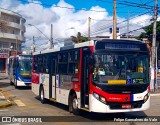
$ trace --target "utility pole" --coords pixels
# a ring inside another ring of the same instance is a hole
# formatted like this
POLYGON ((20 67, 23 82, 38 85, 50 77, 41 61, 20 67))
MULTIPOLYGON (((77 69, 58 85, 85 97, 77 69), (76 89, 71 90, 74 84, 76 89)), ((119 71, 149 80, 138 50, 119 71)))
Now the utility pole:
POLYGON ((91 19, 92 18, 88 17, 88 40, 90 40, 90 27, 91 19))
POLYGON ((130 13, 128 11, 128 15, 127 28, 127 38, 129 38, 129 19, 130 13))
POLYGON ((50 45, 50 49, 52 49, 54 47, 53 42, 53 25, 51 23, 51 32, 50 45))
POLYGON ((16 38, 16 55, 18 55, 18 44, 17 35, 16 38))
POLYGON ((157 76, 156 71, 157 73, 156 68, 157 68, 156 63, 157 59, 156 61, 156 52, 157 54, 156 50, 157 52, 156 41, 156 30, 157 16, 158 12, 157 14, 158 4, 158 0, 155 0, 154 10, 154 14, 153 21, 154 19, 153 26, 153 34, 152 38, 153 36, 152 41, 152 53, 151 68, 151 91, 155 91, 157 86, 156 81, 158 80, 154 78, 158 77, 157 76))
POLYGON ((116 0, 114 0, 114 5, 113 18, 113 39, 117 39, 117 35, 116 30, 117 26, 116 22, 117 24, 116 15, 116 0))
POLYGON ((35 52, 35 40, 33 35, 33 50, 31 51, 35 52))

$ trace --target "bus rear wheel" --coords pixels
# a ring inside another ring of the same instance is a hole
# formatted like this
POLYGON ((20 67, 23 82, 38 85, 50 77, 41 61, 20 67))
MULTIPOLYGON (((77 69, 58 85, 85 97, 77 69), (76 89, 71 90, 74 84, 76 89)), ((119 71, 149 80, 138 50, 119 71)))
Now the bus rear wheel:
POLYGON ((44 93, 44 89, 42 85, 40 88, 40 94, 39 95, 41 103, 44 104, 46 100, 45 99, 44 93))
POLYGON ((76 95, 77 94, 73 94, 70 98, 69 103, 69 112, 74 113, 72 114, 79 115, 80 114, 80 110, 78 108, 78 101, 76 95))

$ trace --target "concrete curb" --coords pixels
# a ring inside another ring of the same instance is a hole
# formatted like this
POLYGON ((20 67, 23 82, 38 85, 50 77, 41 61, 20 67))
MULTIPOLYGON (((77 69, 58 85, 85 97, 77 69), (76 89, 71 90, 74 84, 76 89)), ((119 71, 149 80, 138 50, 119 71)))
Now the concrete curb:
POLYGON ((160 96, 160 93, 156 93, 154 94, 150 94, 150 96, 160 96))
POLYGON ((0 78, 0 80, 8 79, 8 77, 3 77, 5 78, 0 78))
POLYGON ((9 100, 3 95, 3 89, 0 88, 0 101, 2 101, 2 104, 0 104, 0 108, 4 108, 12 105, 13 103, 9 100), (4 102, 4 103, 3 104, 3 102, 4 102))
POLYGON ((7 103, 1 104, 0 103, 0 108, 4 108, 12 105, 13 103, 8 100, 7 99, 7 103))

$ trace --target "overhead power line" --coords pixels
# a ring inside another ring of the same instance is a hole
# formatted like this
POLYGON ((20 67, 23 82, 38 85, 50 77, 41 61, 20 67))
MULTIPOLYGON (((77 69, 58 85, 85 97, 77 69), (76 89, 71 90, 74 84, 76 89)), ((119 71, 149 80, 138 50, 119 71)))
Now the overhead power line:
POLYGON ((74 8, 62 6, 54 5, 54 6, 51 4, 46 4, 38 2, 34 2, 25 0, 17 0, 19 1, 29 3, 38 4, 44 6, 46 6, 50 7, 50 6, 64 9, 77 10, 91 11, 98 12, 105 12, 107 11, 97 10, 88 10, 84 9, 74 8))
MULTIPOLYGON (((110 24, 101 26, 101 27, 96 30, 97 31, 91 32, 91 34, 95 34, 94 33, 106 30, 108 28, 112 27, 112 26, 111 22, 110 24)), ((148 13, 149 12, 146 12, 141 14, 130 18, 129 20, 131 20, 144 15, 148 13)), ((127 19, 125 20, 124 20, 116 24, 118 25, 128 21, 128 19, 127 19)))
MULTIPOLYGON (((154 9, 154 6, 147 5, 149 4, 147 3, 143 4, 131 2, 126 1, 122 1, 118 2, 117 0, 117 4, 122 5, 133 7, 141 8, 148 9, 154 9)), ((95 0, 101 2, 113 3, 113 2, 106 0, 95 0)))
MULTIPOLYGON (((28 3, 37 4, 44 6, 51 7, 49 6, 60 8, 64 9, 75 10, 81 10, 86 11, 90 12, 88 11, 95 12, 104 12, 105 13, 110 11, 95 10, 88 10, 81 8, 83 9, 78 8, 74 8, 70 7, 62 6, 55 5, 53 6, 53 4, 49 4, 37 2, 24 0, 16 0, 19 1, 28 3)), ((126 12, 119 12, 121 11, 117 12, 118 13, 128 13, 126 12)), ((139 12, 129 12, 132 13, 141 13, 139 12)), ((123 5, 123 3, 118 3, 121 4, 123 5)), ((96 1, 100 1, 102 0, 98 0, 96 1)), ((146 9, 150 9, 152 8, 148 8, 146 9)), ((124 5, 126 4, 125 2, 124 5)), ((143 8, 142 6, 141 8, 143 8)), ((106 0, 106 2, 107 2, 107 1, 106 0)), ((113 3, 113 2, 112 1, 112 3, 113 3)), ((128 4, 127 3, 127 5, 128 5, 128 4)), ((132 5, 131 4, 131 6, 132 6, 132 5)))
POLYGON ((117 35, 119 36, 128 34, 126 33, 131 33, 145 28, 147 26, 145 26, 134 30, 132 30, 128 32, 117 35))
POLYGON ((100 21, 114 21, 112 19, 108 20, 102 19, 95 19, 91 18, 91 20, 100 21))

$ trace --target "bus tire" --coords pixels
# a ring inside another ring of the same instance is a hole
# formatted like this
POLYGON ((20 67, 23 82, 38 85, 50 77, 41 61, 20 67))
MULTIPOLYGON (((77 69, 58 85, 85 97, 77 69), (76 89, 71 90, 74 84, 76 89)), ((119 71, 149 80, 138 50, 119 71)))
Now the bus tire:
POLYGON ((44 104, 46 101, 44 94, 44 89, 42 85, 40 88, 40 90, 39 95, 41 103, 44 104))
POLYGON ((13 83, 10 79, 10 85, 13 85, 13 83))
POLYGON ((78 108, 78 101, 76 95, 77 94, 74 94, 70 97, 69 102, 69 112, 74 114, 75 115, 79 115, 80 114, 80 110, 78 108))
POLYGON ((14 81, 14 85, 16 89, 18 88, 17 84, 17 80, 15 78, 14 81))

